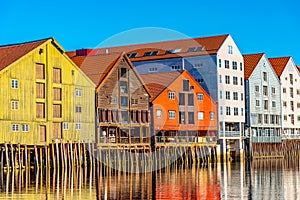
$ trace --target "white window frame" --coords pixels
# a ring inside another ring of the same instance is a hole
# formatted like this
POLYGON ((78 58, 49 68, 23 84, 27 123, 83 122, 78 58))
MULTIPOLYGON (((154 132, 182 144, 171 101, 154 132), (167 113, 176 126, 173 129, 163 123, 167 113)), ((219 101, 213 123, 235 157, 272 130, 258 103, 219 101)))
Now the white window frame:
POLYGON ((29 125, 27 124, 22 124, 22 132, 29 132, 29 125))
POLYGON ((215 116, 214 112, 210 112, 210 120, 213 121, 215 120, 215 116))
POLYGON ((19 132, 19 124, 12 124, 12 132, 19 132))
POLYGON ((232 45, 228 45, 228 54, 233 54, 233 46, 232 45))
POLYGON ((63 130, 69 130, 69 123, 67 122, 63 122, 63 130))
POLYGON ((203 101, 204 100, 204 96, 203 93, 198 93, 197 96, 197 101, 203 101))
POLYGON ((176 112, 174 110, 170 110, 168 111, 169 117, 169 119, 175 119, 176 117, 176 112))
POLYGON ((169 91, 168 94, 168 99, 171 100, 175 100, 175 92, 171 91, 169 91))
POLYGON ((82 95, 82 90, 80 89, 75 89, 75 94, 77 97, 81 97, 82 95))
POLYGON ((156 112, 156 117, 157 119, 161 119, 162 117, 162 110, 161 109, 157 109, 156 112))
POLYGON ((198 111, 198 112, 197 116, 198 120, 204 120, 204 112, 202 111, 198 111))
POLYGON ((18 89, 19 87, 18 79, 12 79, 11 82, 13 84, 10 86, 14 89, 18 89))
POLYGON ((81 123, 76 123, 75 126, 75 130, 81 130, 82 128, 81 123))

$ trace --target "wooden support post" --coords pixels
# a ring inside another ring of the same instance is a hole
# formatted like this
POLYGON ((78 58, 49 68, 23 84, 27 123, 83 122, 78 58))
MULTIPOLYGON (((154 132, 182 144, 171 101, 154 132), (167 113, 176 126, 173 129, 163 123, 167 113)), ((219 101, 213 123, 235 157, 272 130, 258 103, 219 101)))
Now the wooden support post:
POLYGON ((59 169, 61 165, 60 163, 59 154, 59 148, 58 143, 59 142, 55 141, 56 145, 56 152, 57 166, 58 170, 59 169))
MULTIPOLYGON (((48 148, 46 144, 44 148, 45 154, 45 164, 46 168, 48 168, 49 164, 48 166, 48 159, 49 161, 48 156, 48 148)), ((48 177, 48 175, 46 172, 46 177, 48 177)), ((46 170, 47 170, 48 169, 46 169, 46 170)), ((47 185, 47 182, 46 183, 47 185)))
POLYGON ((52 165, 55 170, 56 166, 56 160, 54 148, 54 143, 53 140, 51 145, 52 155, 52 162, 53 164, 52 165))
POLYGON ((83 158, 84 166, 87 166, 87 161, 86 163, 87 158, 86 153, 86 148, 85 143, 82 143, 83 147, 83 158))
POLYGON ((21 159, 21 154, 20 143, 18 143, 17 147, 18 145, 18 166, 20 170, 22 168, 21 159))
POLYGON ((62 168, 63 170, 65 166, 64 161, 64 157, 63 146, 63 142, 61 142, 60 144, 60 148, 61 162, 62 168))
POLYGON ((12 168, 15 169, 15 164, 14 153, 14 149, 12 144, 10 142, 11 152, 11 156, 12 164, 12 168))
POLYGON ((3 146, 0 146, 1 154, 1 163, 0 164, 1 168, 0 166, 1 169, 0 170, 3 171, 4 157, 4 151, 2 147, 3 146))
POLYGON ((5 147, 6 159, 6 164, 9 171, 10 165, 10 160, 8 154, 8 148, 7 143, 5 143, 5 147))
POLYGON ((73 147, 72 140, 69 144, 70 148, 70 157, 71 163, 70 167, 73 167, 74 165, 73 151, 73 147))
POLYGON ((36 165, 37 169, 39 165, 39 161, 37 160, 39 160, 38 155, 38 153, 36 145, 34 145, 35 157, 36 165))

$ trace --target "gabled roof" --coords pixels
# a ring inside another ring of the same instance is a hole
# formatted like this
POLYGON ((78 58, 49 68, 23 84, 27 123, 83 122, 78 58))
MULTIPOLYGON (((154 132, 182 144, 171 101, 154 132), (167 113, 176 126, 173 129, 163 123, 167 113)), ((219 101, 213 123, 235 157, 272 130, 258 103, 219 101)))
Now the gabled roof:
MULTIPOLYGON (((112 47, 102 48, 97 48, 91 51, 90 54, 100 54, 122 52, 126 52, 127 54, 132 53, 137 53, 135 57, 130 59, 134 62, 145 60, 165 59, 170 58, 182 57, 187 56, 192 56, 212 54, 216 54, 229 34, 215 36, 196 38, 186 39, 167 41, 148 43, 142 44, 138 44, 123 46, 112 47), (193 48, 194 47, 203 47, 201 51, 189 52, 189 48, 193 48), (158 51, 156 55, 144 56, 145 52, 154 51, 156 50, 158 51), (180 49, 180 52, 172 53, 167 53, 168 50, 180 49)), ((74 56, 74 51, 68 53, 71 57, 74 56)))
POLYGON ((155 99, 182 74, 183 71, 175 71, 173 72, 164 72, 158 73, 144 74, 140 75, 147 87, 149 91, 151 97, 150 100, 151 102, 155 99))
POLYGON ((23 43, 14 44, 8 45, 0 46, 0 71, 7 67, 36 48, 42 44, 52 38, 48 38, 46 39, 39 40, 23 43))
POLYGON ((247 80, 249 78, 256 67, 261 59, 264 55, 264 53, 258 53, 256 54, 251 54, 243 55, 244 59, 244 79, 247 80))
POLYGON ((286 66, 291 57, 289 56, 287 57, 283 57, 273 58, 269 58, 269 61, 271 64, 278 77, 280 77, 286 66))

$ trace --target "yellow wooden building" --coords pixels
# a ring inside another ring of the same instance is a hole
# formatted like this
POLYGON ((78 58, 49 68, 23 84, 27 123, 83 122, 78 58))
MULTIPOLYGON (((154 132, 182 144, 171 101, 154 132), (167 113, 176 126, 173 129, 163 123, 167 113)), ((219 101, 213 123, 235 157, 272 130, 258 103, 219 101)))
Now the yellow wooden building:
POLYGON ((95 85, 70 59, 62 48, 53 37, 46 39, 18 44, 0 46, 0 143, 24 144, 29 145, 44 145, 54 141, 65 142, 70 141, 93 142, 95 137, 95 85))

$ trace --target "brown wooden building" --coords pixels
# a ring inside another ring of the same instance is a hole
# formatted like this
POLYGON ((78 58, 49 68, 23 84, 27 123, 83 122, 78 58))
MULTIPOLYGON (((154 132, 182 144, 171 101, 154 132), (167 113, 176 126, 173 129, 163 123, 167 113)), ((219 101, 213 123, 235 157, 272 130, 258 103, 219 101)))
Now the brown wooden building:
POLYGON ((79 50, 71 58, 96 85, 96 114, 97 122, 96 141, 99 143, 105 143, 130 144, 143 143, 150 144, 150 134, 149 127, 150 123, 149 102, 149 94, 146 88, 131 62, 125 53, 120 53, 96 55, 88 56, 88 52, 79 50))

